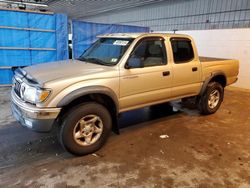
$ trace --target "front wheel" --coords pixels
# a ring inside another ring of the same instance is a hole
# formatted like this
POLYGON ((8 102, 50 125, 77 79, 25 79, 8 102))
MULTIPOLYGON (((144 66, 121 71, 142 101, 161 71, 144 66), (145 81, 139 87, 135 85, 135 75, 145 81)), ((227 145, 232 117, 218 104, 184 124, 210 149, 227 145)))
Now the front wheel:
POLYGON ((206 115, 208 114, 212 114, 216 112, 219 108, 223 100, 224 94, 224 88, 219 83, 215 82, 210 82, 212 83, 209 83, 204 94, 201 97, 199 103, 199 109, 201 113, 206 115))
POLYGON ((65 117, 63 118, 63 122, 61 126, 58 134, 61 144, 65 150, 73 154, 78 155, 83 155, 87 154, 92 153, 101 148, 107 139, 109 135, 112 126, 112 122, 110 114, 107 109, 103 106, 97 103, 93 102, 88 102, 90 103, 85 103, 75 107, 67 113, 65 117))

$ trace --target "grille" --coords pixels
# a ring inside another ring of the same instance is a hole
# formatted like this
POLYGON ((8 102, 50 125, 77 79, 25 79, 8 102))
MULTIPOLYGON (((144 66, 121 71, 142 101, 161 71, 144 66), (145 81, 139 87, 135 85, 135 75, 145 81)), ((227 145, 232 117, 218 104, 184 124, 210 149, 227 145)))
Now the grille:
POLYGON ((20 97, 21 97, 20 93, 21 87, 20 81, 19 83, 16 79, 15 83, 14 88, 15 93, 20 97))

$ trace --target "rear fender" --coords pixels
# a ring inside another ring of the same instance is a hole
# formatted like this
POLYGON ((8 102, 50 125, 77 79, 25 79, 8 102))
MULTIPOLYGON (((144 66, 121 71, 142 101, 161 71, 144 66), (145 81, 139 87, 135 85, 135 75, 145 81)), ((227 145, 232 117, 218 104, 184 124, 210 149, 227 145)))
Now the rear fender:
MULTIPOLYGON (((226 82, 227 82, 226 75, 222 72, 214 72, 216 73, 211 73, 211 76, 207 78, 204 82, 200 91, 199 96, 202 96, 206 90, 207 86, 211 81, 213 79, 217 76, 223 76, 225 78, 226 82)), ((227 84, 227 83, 225 83, 225 87, 227 84)))

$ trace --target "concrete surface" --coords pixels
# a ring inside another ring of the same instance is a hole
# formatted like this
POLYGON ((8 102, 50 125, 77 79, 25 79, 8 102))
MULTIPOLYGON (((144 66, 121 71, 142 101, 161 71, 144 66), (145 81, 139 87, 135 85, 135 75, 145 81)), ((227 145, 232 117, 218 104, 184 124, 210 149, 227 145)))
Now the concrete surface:
POLYGON ((225 100, 217 113, 209 116, 202 116, 194 109, 183 108, 179 103, 175 103, 175 108, 181 110, 176 112, 169 111, 166 105, 155 108, 146 108, 122 114, 119 123, 122 128, 121 135, 112 134, 104 147, 94 154, 81 157, 75 157, 63 151, 57 141, 55 134, 38 134, 21 127, 11 118, 9 110, 9 90, 1 89, 0 94, 0 177, 0 187, 127 187, 235 187, 246 188, 250 186, 250 92, 236 89, 227 89, 225 93, 225 100))

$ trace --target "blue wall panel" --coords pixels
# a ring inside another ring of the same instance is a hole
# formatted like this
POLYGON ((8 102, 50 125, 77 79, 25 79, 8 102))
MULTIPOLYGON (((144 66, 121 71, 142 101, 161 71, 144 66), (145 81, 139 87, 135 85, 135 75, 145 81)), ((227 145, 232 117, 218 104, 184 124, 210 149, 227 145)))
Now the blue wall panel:
POLYGON ((10 67, 27 66, 41 63, 45 63, 53 61, 62 60, 68 59, 68 19, 66 15, 62 14, 31 13, 29 12, 16 11, 0 10, 0 30, 0 75, 0 83, 5 83, 11 80, 7 77, 12 75, 11 70, 8 71, 2 67, 10 67))
POLYGON ((27 17, 28 13, 24 12, 17 12, 13 11, 1 10, 0 13, 0 25, 3 26, 15 27, 26 28, 28 27, 28 21, 27 17))
POLYGON ((4 29, 0 29, 0 46, 3 47, 24 47, 28 48, 30 44, 29 35, 29 31, 22 30, 4 29))
POLYGON ((78 58, 83 52, 85 50, 94 42, 96 41, 98 35, 110 33, 121 33, 125 32, 129 33, 133 32, 149 32, 149 28, 147 27, 130 26, 126 25, 106 24, 93 23, 89 22, 85 22, 81 21, 73 20, 72 23, 73 32, 72 30, 73 38, 72 37, 73 46, 73 52, 74 58, 78 58))
POLYGON ((56 61, 57 59, 56 55, 56 51, 48 51, 50 50, 46 51, 37 50, 33 50, 31 51, 32 65, 33 65, 37 64, 50 62, 52 61, 56 61))
POLYGON ((31 65, 31 52, 27 50, 0 50, 0 69, 1 67, 10 66, 27 66, 31 65))
POLYGON ((64 24, 67 23, 68 23, 68 19, 66 15, 62 14, 57 14, 55 15, 56 19, 56 25, 55 23, 56 29, 56 35, 57 53, 57 60, 65 60, 69 58, 68 47, 68 24, 64 24))
POLYGON ((56 48, 56 39, 55 41, 56 36, 55 32, 42 32, 34 31, 30 31, 30 47, 33 48, 56 48))
POLYGON ((28 23, 30 28, 35 28, 49 30, 55 30, 55 16, 53 13, 52 15, 48 14, 49 15, 45 14, 29 13, 28 16, 28 23))
POLYGON ((13 70, 11 69, 0 69, 0 85, 6 84, 10 84, 12 81, 13 74, 13 70))

